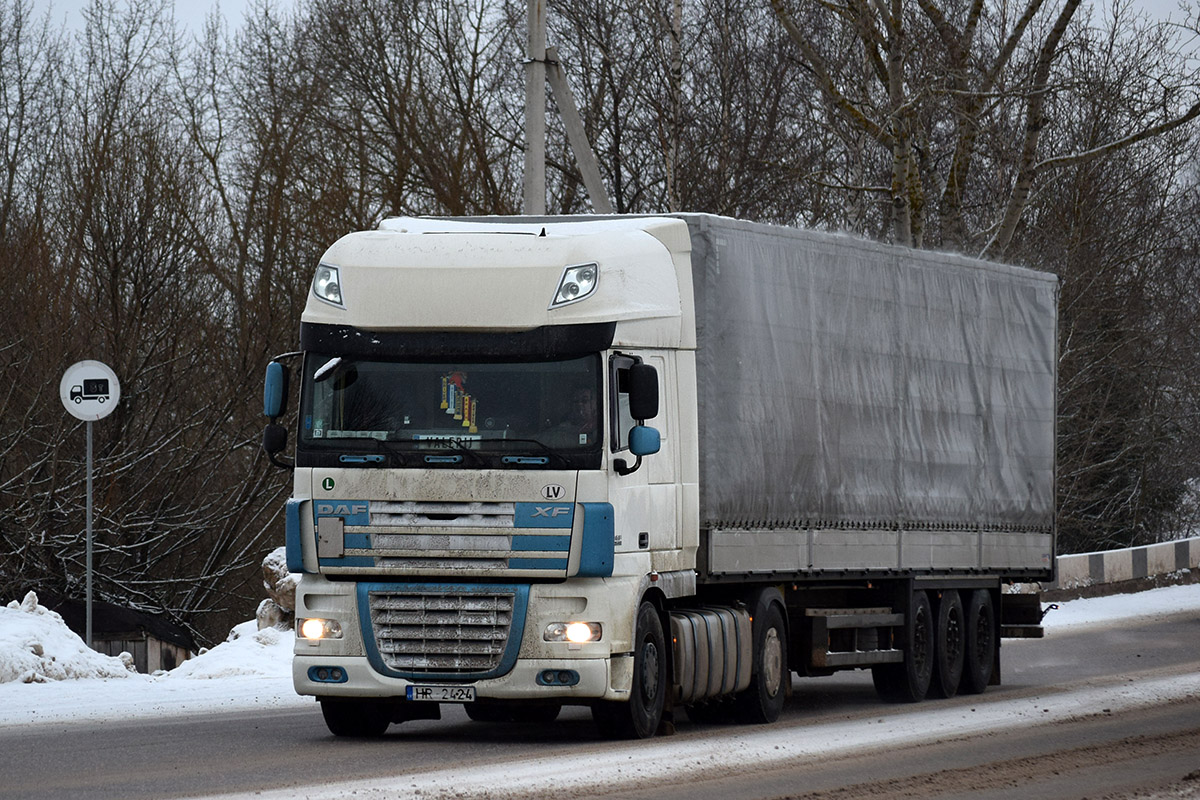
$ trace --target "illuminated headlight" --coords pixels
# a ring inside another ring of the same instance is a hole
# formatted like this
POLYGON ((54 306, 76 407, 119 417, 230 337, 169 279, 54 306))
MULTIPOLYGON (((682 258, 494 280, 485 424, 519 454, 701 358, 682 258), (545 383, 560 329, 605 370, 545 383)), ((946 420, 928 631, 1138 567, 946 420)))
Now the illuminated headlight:
POLYGON ((340 279, 339 269, 334 266, 322 263, 318 267, 313 280, 313 292, 319 299, 344 308, 340 279))
POLYGON ((339 622, 335 620, 329 620, 317 618, 300 619, 298 629, 301 637, 308 640, 335 639, 342 639, 342 629, 339 622))
POLYGON ((598 283, 598 265, 594 263, 566 267, 550 308, 557 307, 584 299, 594 292, 598 283))
POLYGON ((576 644, 599 641, 602 635, 602 628, 600 623, 592 622, 557 622, 549 624, 544 633, 544 640, 550 642, 568 642, 576 644))

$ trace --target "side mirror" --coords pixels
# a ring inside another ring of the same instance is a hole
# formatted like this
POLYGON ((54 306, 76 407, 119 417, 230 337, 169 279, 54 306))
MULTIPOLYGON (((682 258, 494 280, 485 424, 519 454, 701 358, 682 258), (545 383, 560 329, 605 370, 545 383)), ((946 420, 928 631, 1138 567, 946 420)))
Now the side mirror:
POLYGON ((637 471, 641 465, 643 456, 649 455, 659 452, 661 445, 661 437, 659 431, 655 428, 643 425, 637 425, 630 431, 629 450, 636 458, 633 464, 629 465, 624 459, 615 459, 613 463, 614 468, 618 475, 625 476, 637 471))
POLYGON ((282 415, 286 407, 286 402, 288 391, 288 370, 279 361, 272 361, 267 366, 264 387, 264 415, 271 419, 275 419, 282 415))
POLYGON ((630 431, 629 449, 632 454, 639 458, 657 453, 661 447, 661 439, 660 432, 655 428, 642 425, 637 425, 630 431))
POLYGON ((654 367, 643 363, 631 365, 629 372, 629 390, 630 412, 633 419, 642 421, 656 417, 659 411, 659 400, 657 372, 654 367))
POLYGON ((282 425, 271 423, 264 429, 262 445, 263 449, 270 457, 283 451, 287 445, 287 429, 282 425))
POLYGON ((280 468, 291 469, 293 465, 278 459, 277 455, 287 447, 287 429, 282 425, 272 422, 265 427, 263 435, 262 447, 272 464, 280 468))

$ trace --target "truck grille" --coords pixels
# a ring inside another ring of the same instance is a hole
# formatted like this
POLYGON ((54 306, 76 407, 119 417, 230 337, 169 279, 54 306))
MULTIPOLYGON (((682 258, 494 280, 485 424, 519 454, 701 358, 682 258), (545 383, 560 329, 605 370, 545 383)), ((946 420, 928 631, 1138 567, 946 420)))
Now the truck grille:
MULTIPOLYGON (((565 577, 570 558, 574 504, 570 502, 442 502, 370 500, 358 502, 366 513, 344 516, 339 552, 338 558, 322 558, 321 567, 335 572, 433 576, 478 576, 497 577, 512 574, 527 577, 565 577)), ((352 505, 347 503, 326 503, 332 510, 352 505)))
POLYGON ((449 589, 405 587, 402 592, 375 588, 367 591, 374 642, 380 660, 388 672, 406 675, 457 677, 480 677, 500 670, 511 645, 519 645, 520 630, 511 643, 515 618, 523 626, 523 598, 517 587, 489 587, 485 590, 468 593, 449 589))

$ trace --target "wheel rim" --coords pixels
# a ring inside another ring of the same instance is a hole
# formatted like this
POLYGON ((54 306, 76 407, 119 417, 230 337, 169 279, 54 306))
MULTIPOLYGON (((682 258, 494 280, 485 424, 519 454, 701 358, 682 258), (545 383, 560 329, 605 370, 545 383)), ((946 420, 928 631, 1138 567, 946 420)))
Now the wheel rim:
POLYGON ((980 608, 976 618, 976 637, 973 643, 977 662, 981 664, 991 660, 991 643, 992 639, 991 628, 991 616, 985 609, 980 608))
POLYGON ((763 648, 763 659, 762 666, 765 689, 770 697, 775 697, 778 693, 781 685, 783 657, 782 652, 782 645, 776 628, 772 627, 766 632, 763 648))
POLYGON ((930 652, 930 639, 929 635, 930 627, 927 607, 920 607, 913 625, 913 640, 912 647, 914 664, 921 668, 929 662, 930 652))
POLYGON ((957 613, 951 613, 947 620, 947 628, 945 634, 945 648, 947 657, 952 661, 957 660, 963 651, 964 635, 961 616, 957 613))
POLYGON ((660 661, 657 647, 653 641, 648 641, 642 645, 641 698, 647 706, 651 705, 658 693, 659 685, 659 669, 660 661))

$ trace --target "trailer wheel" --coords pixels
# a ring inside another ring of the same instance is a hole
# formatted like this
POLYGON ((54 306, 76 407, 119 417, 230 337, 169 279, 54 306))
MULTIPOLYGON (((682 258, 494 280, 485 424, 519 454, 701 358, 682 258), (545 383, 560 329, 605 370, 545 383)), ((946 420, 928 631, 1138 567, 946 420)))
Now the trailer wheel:
POLYGON ((781 604, 782 599, 776 590, 760 592, 753 605, 753 629, 752 673, 750 686, 734 698, 738 719, 744 723, 757 724, 771 723, 777 720, 785 703, 790 674, 787 664, 787 630, 781 604))
POLYGON ((328 729, 333 735, 341 737, 372 738, 382 736, 391 723, 391 710, 386 703, 360 699, 347 699, 319 697, 323 717, 328 729))
POLYGON ((965 618, 965 653, 963 673, 959 688, 963 694, 978 694, 983 692, 991 681, 995 660, 997 643, 994 610, 990 591, 980 589, 973 592, 968 600, 965 618))
POLYGON ((644 739, 654 735, 663 719, 666 695, 670 688, 667 670, 668 656, 661 618, 656 608, 650 602, 643 602, 639 609, 635 631, 633 679, 629 702, 598 702, 593 705, 593 717, 604 736, 616 739, 644 739))
POLYGON ((872 668, 874 685, 880 697, 887 702, 918 702, 926 697, 932 678, 934 654, 934 623, 930 601, 924 591, 915 591, 912 596, 908 618, 905 624, 904 660, 899 663, 879 665, 872 668))
POLYGON ((957 590, 945 590, 938 604, 934 667, 930 690, 930 695, 935 697, 950 698, 957 693, 963 675, 965 642, 966 638, 964 612, 960 596, 957 590))

